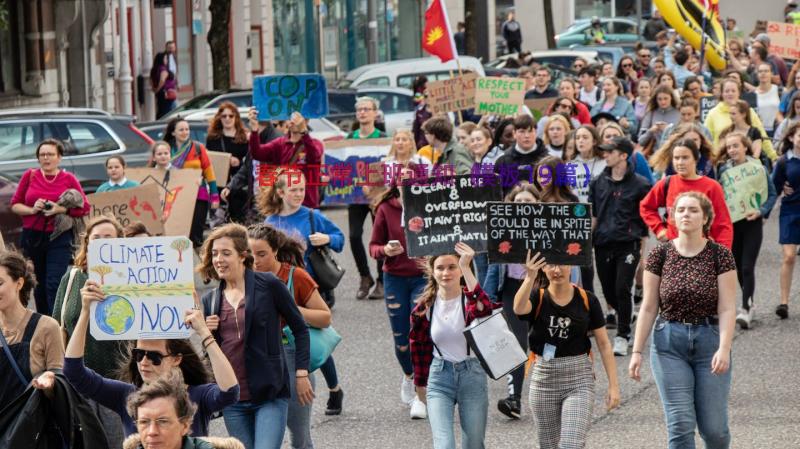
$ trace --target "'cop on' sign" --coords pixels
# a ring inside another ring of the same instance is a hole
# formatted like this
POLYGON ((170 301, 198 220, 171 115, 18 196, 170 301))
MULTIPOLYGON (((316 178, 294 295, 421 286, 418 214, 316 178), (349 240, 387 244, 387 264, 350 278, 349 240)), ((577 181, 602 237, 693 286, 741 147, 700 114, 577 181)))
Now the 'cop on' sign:
POLYGON ((318 74, 303 74, 301 75, 278 75, 258 77, 254 79, 253 90, 253 103, 259 113, 259 120, 288 120, 293 112, 300 112, 305 118, 317 118, 326 116, 328 112, 327 89, 324 77, 318 74))

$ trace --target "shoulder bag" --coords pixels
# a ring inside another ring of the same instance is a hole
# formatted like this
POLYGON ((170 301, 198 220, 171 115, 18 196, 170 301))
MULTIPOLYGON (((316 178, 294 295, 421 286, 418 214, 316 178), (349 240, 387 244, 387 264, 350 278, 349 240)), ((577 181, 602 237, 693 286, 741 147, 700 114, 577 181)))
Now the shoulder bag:
MULTIPOLYGON (((335 329, 330 326, 321 329, 316 327, 308 326, 310 343, 309 372, 313 372, 320 368, 330 357, 342 338, 335 329)), ((294 301, 293 276, 295 267, 291 266, 287 284, 290 294, 294 301)), ((288 325, 283 328, 284 334, 290 344, 294 344, 294 336, 288 325)))
MULTIPOLYGON (((322 291, 329 291, 335 289, 338 285, 345 273, 345 269, 340 266, 333 256, 330 248, 328 244, 321 246, 311 246, 311 251, 309 255, 309 262, 314 272, 316 281, 322 291)), ((311 234, 316 234, 314 214, 314 209, 309 209, 309 217, 311 234)))
POLYGON ((66 313, 68 302, 72 287, 74 279, 77 273, 78 269, 77 267, 73 267, 70 271, 70 273, 62 302, 60 318, 60 329, 63 342, 65 349, 67 345, 69 340, 69 336, 68 332, 66 328, 66 313))

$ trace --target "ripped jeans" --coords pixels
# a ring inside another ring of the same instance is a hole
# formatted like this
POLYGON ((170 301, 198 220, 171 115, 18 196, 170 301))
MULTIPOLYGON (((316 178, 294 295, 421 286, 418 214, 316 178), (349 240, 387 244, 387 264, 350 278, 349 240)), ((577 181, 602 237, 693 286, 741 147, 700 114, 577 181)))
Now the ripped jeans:
POLYGON ((426 282, 424 276, 398 276, 383 272, 384 295, 395 346, 395 354, 404 373, 408 376, 412 375, 413 371, 409 347, 410 315, 416 300, 422 292, 426 282))

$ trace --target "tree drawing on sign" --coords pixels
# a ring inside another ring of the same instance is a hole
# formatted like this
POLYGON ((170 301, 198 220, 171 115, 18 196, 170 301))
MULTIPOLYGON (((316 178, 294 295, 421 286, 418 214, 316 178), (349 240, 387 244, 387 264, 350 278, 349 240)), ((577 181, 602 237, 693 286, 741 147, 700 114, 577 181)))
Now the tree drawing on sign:
POLYGON ((110 266, 104 265, 99 265, 91 268, 91 271, 97 273, 101 278, 101 285, 103 285, 104 284, 105 276, 106 275, 112 272, 112 268, 110 266))
POLYGON ((181 263, 182 261, 182 253, 191 246, 189 240, 185 239, 178 239, 173 241, 170 247, 178 252, 178 262, 181 263))

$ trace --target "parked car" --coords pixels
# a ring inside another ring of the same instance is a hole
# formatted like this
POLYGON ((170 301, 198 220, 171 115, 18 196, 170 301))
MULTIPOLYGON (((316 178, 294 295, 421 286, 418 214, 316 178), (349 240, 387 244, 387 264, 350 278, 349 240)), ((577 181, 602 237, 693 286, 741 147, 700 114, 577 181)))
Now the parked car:
MULTIPOLYGON (((436 56, 427 58, 420 58, 399 60, 365 65, 349 71, 336 85, 340 88, 380 87, 396 87, 411 88, 414 80, 421 75, 427 76, 429 80, 449 79, 451 72, 457 73, 458 65, 454 59, 443 64, 436 56)), ((472 71, 481 76, 485 76, 483 65, 477 58, 466 56, 459 56, 458 60, 463 71, 472 71)))
POLYGON ((6 246, 18 246, 22 228, 22 222, 20 217, 11 211, 11 200, 17 188, 18 179, 0 173, 0 233, 2 233, 3 240, 6 246))
POLYGON ((129 115, 116 115, 97 109, 59 108, 55 109, 16 109, 0 111, 0 171, 13 177, 21 176, 25 170, 37 166, 35 151, 40 141, 46 138, 57 138, 65 144, 65 154, 60 167, 75 174, 86 193, 93 193, 99 185, 107 180, 105 161, 111 155, 122 154, 132 166, 143 165, 148 157, 148 152, 152 139, 134 126, 134 117, 129 115))
POLYGON ((252 89, 238 89, 235 88, 231 89, 214 91, 198 95, 184 102, 158 120, 163 121, 167 121, 174 117, 183 115, 192 110, 203 109, 217 109, 224 101, 229 101, 233 103, 238 107, 248 107, 252 105, 252 89))
MULTIPOLYGON (((597 52, 600 59, 604 62, 610 62, 614 67, 618 66, 621 59, 627 54, 633 54, 639 42, 629 42, 627 43, 595 44, 589 45, 579 45, 577 44, 570 46, 570 49, 578 51, 593 51, 597 52)), ((641 41, 641 45, 651 50, 652 54, 658 54, 658 49, 657 44, 653 41, 641 41)))
MULTIPOLYGON (((639 30, 636 20, 618 17, 616 18, 600 18, 602 28, 605 35, 605 39, 607 43, 612 44, 627 42, 637 42, 640 38, 639 30)), ((565 30, 555 36, 556 44, 557 48, 569 48, 575 44, 584 45, 588 43, 585 34, 586 30, 591 27, 591 18, 578 19, 565 30)))
MULTIPOLYGON (((597 51, 590 50, 584 51, 579 51, 572 49, 567 50, 555 50, 535 51, 530 53, 534 62, 547 65, 556 65, 564 67, 571 67, 573 62, 579 57, 585 59, 589 64, 600 63, 601 61, 597 51)), ((510 59, 516 59, 519 53, 512 53, 500 57, 486 64, 487 67, 501 69, 505 68, 510 59)))

